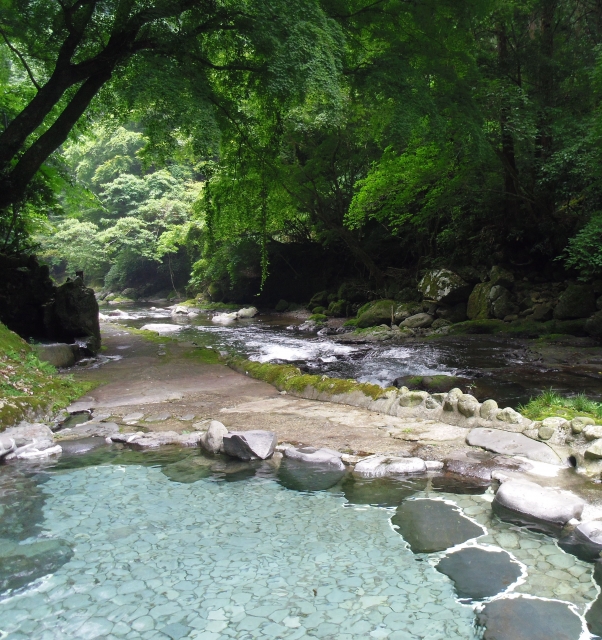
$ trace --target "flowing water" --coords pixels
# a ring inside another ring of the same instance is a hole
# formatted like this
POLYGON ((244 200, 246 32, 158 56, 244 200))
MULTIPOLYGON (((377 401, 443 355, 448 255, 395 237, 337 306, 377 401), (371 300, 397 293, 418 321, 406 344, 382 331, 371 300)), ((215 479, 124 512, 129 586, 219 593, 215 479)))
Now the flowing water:
POLYGON ((170 310, 141 306, 127 308, 127 317, 116 321, 138 328, 149 324, 157 326, 168 335, 201 345, 237 353, 261 362, 294 363, 310 372, 374 383, 386 386, 399 376, 426 376, 441 375, 456 376, 463 379, 463 386, 469 386, 480 401, 492 397, 501 404, 515 407, 550 388, 567 395, 583 392, 593 398, 602 398, 602 386, 599 379, 578 375, 577 371, 538 366, 528 358, 524 342, 496 336, 441 337, 436 340, 414 340, 401 345, 372 344, 368 345, 342 344, 314 334, 294 332, 286 328, 292 323, 290 318, 265 315, 227 325, 212 323, 210 314, 202 313, 195 318, 172 317, 170 310))
MULTIPOLYGON (((0 637, 13 640, 195 638, 205 640, 268 638, 320 638, 342 640, 381 638, 412 640, 417 638, 476 640, 484 631, 477 623, 478 611, 487 603, 557 607, 568 638, 588 638, 583 617, 600 592, 592 577, 592 566, 562 551, 552 538, 500 522, 491 515, 491 492, 484 487, 436 475, 395 480, 358 480, 349 475, 268 462, 238 463, 183 450, 142 453, 102 445, 87 454, 68 456, 33 471, 9 464, 0 468, 0 637), (458 573, 443 567, 466 553, 480 557, 477 577, 466 562, 458 573), (441 526, 441 513, 446 524, 457 520, 465 534, 457 540, 451 526, 441 526), (413 519, 403 516, 408 507, 415 512, 413 519)), ((517 621, 535 637, 548 620, 537 613, 517 621)))

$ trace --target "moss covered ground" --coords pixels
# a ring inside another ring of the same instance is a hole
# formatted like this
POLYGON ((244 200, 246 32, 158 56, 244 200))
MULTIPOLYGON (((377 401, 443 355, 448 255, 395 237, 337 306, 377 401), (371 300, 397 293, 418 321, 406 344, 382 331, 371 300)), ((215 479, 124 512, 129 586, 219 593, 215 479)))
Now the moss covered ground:
POLYGON ((53 413, 66 406, 89 390, 92 384, 84 382, 76 382, 71 375, 58 374, 55 368, 47 363, 40 361, 30 346, 24 340, 0 323, 0 431, 24 419, 32 419, 48 413, 53 413))
POLYGON ((259 363, 240 358, 229 358, 228 364, 237 371, 242 372, 254 378, 272 384, 278 389, 293 393, 301 393, 309 387, 316 389, 320 393, 324 392, 334 396, 354 392, 360 392, 375 400, 384 396, 388 390, 397 390, 393 387, 385 389, 377 385, 366 383, 361 383, 354 380, 346 379, 331 378, 324 376, 306 374, 296 367, 289 365, 279 365, 268 363, 259 363))
POLYGON ((525 405, 519 407, 518 410, 529 419, 534 420, 542 420, 548 417, 562 417, 568 420, 579 416, 590 417, 598 422, 602 421, 602 403, 592 401, 582 394, 571 397, 564 397, 550 390, 532 399, 525 405))

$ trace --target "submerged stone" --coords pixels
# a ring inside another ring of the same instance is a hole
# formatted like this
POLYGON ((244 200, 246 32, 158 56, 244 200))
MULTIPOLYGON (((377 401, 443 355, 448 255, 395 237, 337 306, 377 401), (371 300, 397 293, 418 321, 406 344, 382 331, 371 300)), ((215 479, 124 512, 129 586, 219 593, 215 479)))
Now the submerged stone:
POLYGON ((558 542, 559 547, 565 551, 574 555, 583 561, 590 562, 599 559, 602 548, 602 521, 592 521, 578 525, 573 531, 562 537, 558 542))
POLYGON ((478 615, 477 619, 479 624, 486 628, 482 640, 552 640, 578 640, 581 635, 582 627, 579 617, 569 609, 567 605, 561 602, 519 597, 501 599, 488 603, 478 615))
POLYGON ((384 507, 397 507, 406 499, 425 489, 428 481, 426 477, 405 479, 391 478, 380 478, 374 479, 349 476, 344 480, 342 487, 345 498, 352 504, 369 504, 384 507))
POLYGON ((310 464, 303 461, 284 457, 278 470, 278 482, 287 489, 291 489, 297 491, 319 491, 326 490, 338 484, 346 473, 345 469, 337 467, 327 463, 321 464, 314 463, 310 464))
POLYGON ((62 452, 64 456, 73 455, 82 455, 100 447, 106 447, 106 443, 104 438, 96 436, 90 436, 92 437, 79 438, 71 440, 65 440, 61 441, 62 452))
POLYGON ((162 473, 174 482, 190 484, 212 475, 210 466, 215 461, 199 456, 191 456, 191 457, 166 465, 162 469, 162 473))
POLYGON ((474 547, 468 547, 452 553, 441 560, 436 567, 438 571, 446 575, 453 581, 459 597, 477 600, 493 596, 503 591, 520 577, 521 573, 520 566, 512 560, 510 555, 504 551, 496 552, 474 547))
POLYGON ((534 441, 521 433, 516 433, 505 431, 501 429, 476 428, 470 431, 466 439, 467 444, 471 446, 480 447, 495 453, 510 455, 519 455, 532 460, 553 464, 560 464, 560 458, 546 443, 534 441))
POLYGON ((457 508, 440 500, 421 499, 417 500, 408 500, 398 507, 396 513, 391 520, 392 524, 398 526, 398 532, 408 543, 414 553, 430 553, 442 551, 476 537, 483 535, 485 530, 461 514, 457 508))
MULTIPOLYGON (((602 637, 602 593, 599 595, 585 615, 588 629, 594 635, 602 637)), ((602 560, 597 560, 594 564, 593 578, 600 588, 602 585, 602 560)))
POLYGON ((0 544, 0 593, 4 593, 21 588, 48 574, 52 573, 71 559, 73 552, 70 546, 62 540, 44 540, 27 544, 18 545, 4 539, 0 544))

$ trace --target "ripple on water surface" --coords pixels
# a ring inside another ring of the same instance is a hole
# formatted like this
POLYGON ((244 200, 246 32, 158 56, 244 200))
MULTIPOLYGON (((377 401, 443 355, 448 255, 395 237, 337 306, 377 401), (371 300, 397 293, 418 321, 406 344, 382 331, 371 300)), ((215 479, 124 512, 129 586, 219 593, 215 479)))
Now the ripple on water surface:
POLYGON ((228 483, 205 478, 190 484, 174 483, 156 467, 104 465, 54 473, 42 487, 46 495, 44 531, 48 537, 67 540, 73 545, 73 558, 37 587, 0 603, 0 628, 15 638, 103 638, 109 636, 151 638, 158 630, 168 637, 205 639, 267 637, 302 638, 306 633, 323 638, 456 638, 475 639, 472 610, 457 603, 449 580, 415 557, 389 525, 388 510, 348 506, 340 494, 326 492, 306 493, 287 490, 268 477, 228 483))

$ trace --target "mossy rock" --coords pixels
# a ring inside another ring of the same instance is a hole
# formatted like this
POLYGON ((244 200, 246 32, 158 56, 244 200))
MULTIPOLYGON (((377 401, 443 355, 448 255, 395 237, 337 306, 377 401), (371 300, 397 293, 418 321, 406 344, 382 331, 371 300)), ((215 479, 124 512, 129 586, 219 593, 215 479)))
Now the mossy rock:
POLYGON ((311 320, 318 323, 323 323, 327 321, 329 317, 324 314, 320 313, 315 313, 309 317, 309 320, 311 320))
POLYGON ((222 300, 224 294, 222 289, 220 285, 216 283, 211 283, 209 286, 207 291, 209 296, 213 302, 218 302, 222 300))
POLYGON ((489 282, 477 284, 472 291, 469 297, 467 307, 467 315, 470 320, 483 320, 491 318, 491 307, 490 294, 493 284, 489 282))
POLYGON ((324 313, 326 310, 326 308, 322 306, 317 306, 312 309, 312 313, 315 314, 324 315, 324 313))
POLYGON ((348 302, 345 300, 338 300, 330 303, 328 310, 334 317, 346 317, 347 313, 348 302))
POLYGON ((308 305, 311 310, 315 307, 324 307, 328 305, 328 291, 322 291, 313 295, 308 305))
POLYGON ((344 322, 343 326, 346 327, 357 327, 357 319, 355 318, 351 319, 349 319, 344 322))
POLYGON ((386 324, 390 325, 395 314, 395 310, 398 304, 392 300, 379 300, 361 308, 358 312, 357 326, 360 328, 366 328, 386 324))
POLYGON ((405 386, 411 389, 426 391, 432 393, 444 393, 449 391, 454 388, 462 388, 471 382, 467 379, 454 376, 442 375, 434 375, 432 376, 403 376, 395 379, 393 384, 398 388, 405 386))
POLYGON ((275 311, 279 312, 283 312, 288 310, 290 305, 289 304, 286 300, 282 299, 275 305, 275 311))

